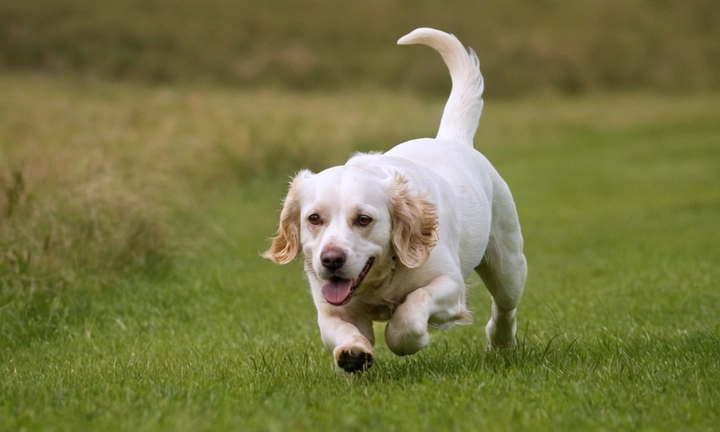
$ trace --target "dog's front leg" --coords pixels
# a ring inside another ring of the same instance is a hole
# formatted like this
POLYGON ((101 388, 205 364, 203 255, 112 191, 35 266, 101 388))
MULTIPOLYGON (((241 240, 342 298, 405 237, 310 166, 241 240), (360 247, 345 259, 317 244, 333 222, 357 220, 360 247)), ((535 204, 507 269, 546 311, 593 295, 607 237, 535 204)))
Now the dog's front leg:
POLYGON ((398 306, 388 323, 385 330, 386 343, 392 352, 401 356, 413 354, 427 346, 429 342, 428 324, 431 322, 434 326, 442 327, 456 323, 470 322, 471 316, 465 305, 465 286, 462 279, 445 275, 436 278, 427 285, 409 293, 404 302, 398 306))
POLYGON ((337 368, 349 373, 368 370, 372 365, 375 356, 373 348, 374 337, 371 319, 342 317, 332 311, 325 311, 319 308, 318 321, 324 345, 328 350, 332 351, 337 368))

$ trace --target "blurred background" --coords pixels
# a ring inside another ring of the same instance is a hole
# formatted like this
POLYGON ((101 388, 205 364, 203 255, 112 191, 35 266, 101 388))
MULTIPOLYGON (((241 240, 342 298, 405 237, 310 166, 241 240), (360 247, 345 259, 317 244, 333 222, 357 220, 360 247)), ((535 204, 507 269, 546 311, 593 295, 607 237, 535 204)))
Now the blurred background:
POLYGON ((580 93, 601 90, 654 89, 666 91, 696 91, 720 87, 720 2, 713 0, 612 0, 585 2, 569 0, 460 0, 449 2, 418 0, 344 2, 321 0, 127 0, 107 1, 85 0, 0 0, 0 71, 30 71, 87 78, 152 82, 211 82, 243 87, 269 86, 301 90, 370 87, 409 89, 429 94, 445 94, 449 82, 445 68, 430 50, 420 51, 398 48, 394 41, 416 27, 429 26, 452 32, 478 52, 486 79, 488 96, 519 96, 539 92, 580 93))
MULTIPOLYGON (((600 137, 597 133, 681 124, 683 146, 717 120, 720 79, 720 3, 716 0, 611 0, 584 2, 569 0, 387 1, 267 0, 0 0, 0 240, 7 255, 0 262, 0 274, 13 278, 20 272, 117 268, 154 272, 175 259, 174 252, 188 238, 187 207, 205 216, 199 203, 221 190, 235 197, 238 185, 253 184, 252 190, 274 187, 264 199, 270 209, 276 209, 287 176, 305 166, 316 171, 343 162, 352 151, 385 150, 397 142, 434 133, 451 83, 445 65, 431 48, 396 46, 397 39, 415 28, 427 25, 453 33, 479 54, 486 83, 486 108, 477 139, 483 152, 502 166, 502 149, 537 146, 542 155, 564 140, 573 152, 583 149, 578 143, 600 141, 610 146, 618 137, 600 137)), ((260 236, 246 245, 254 261, 274 227, 274 216, 255 230, 260 236)), ((560 170, 595 160, 582 152, 567 164, 554 157, 560 170)), ((508 150, 507 160, 521 165, 519 152, 508 150)), ((540 166, 534 157, 523 173, 540 166)), ((708 133, 693 142, 715 141, 708 133)), ((559 182, 564 185, 571 174, 559 174, 559 182)), ((657 145, 649 143, 654 155, 660 155, 657 145)), ((610 175, 604 166, 598 175, 610 175)))

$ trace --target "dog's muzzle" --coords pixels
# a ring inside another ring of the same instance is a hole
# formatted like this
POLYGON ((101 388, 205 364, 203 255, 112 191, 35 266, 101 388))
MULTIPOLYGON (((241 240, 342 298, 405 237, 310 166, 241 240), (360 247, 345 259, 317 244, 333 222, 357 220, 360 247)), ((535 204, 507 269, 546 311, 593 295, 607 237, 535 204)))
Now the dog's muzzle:
POLYGON ((356 279, 344 279, 337 276, 332 276, 322 288, 322 293, 327 302, 336 306, 340 306, 348 303, 351 299, 354 292, 362 283, 364 279, 369 272, 374 262, 374 257, 369 258, 364 267, 356 279))

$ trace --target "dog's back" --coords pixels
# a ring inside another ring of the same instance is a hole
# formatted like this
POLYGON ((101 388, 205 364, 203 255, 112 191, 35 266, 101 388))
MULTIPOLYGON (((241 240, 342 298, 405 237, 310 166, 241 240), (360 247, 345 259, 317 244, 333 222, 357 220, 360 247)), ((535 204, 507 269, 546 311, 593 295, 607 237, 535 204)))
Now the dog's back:
POLYGON ((446 103, 438 132, 435 139, 416 139, 401 144, 388 151, 385 155, 405 158, 432 170, 448 181, 455 191, 471 195, 459 199, 476 201, 481 198, 476 195, 481 192, 486 199, 491 199, 492 193, 491 188, 494 183, 502 180, 488 160, 473 148, 473 140, 483 108, 483 99, 484 81, 480 70, 478 57, 472 49, 466 49, 454 35, 430 28, 419 28, 399 39, 398 44, 422 44, 432 47, 440 53, 448 68, 452 81, 452 90, 446 103))

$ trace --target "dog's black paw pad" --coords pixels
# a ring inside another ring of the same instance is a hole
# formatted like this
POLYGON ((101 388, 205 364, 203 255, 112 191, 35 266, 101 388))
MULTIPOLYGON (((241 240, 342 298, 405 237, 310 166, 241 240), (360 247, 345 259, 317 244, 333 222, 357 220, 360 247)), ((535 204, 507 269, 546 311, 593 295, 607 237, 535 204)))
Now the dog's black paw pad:
POLYGON ((342 351, 337 360, 337 366, 348 373, 363 372, 368 370, 373 365, 373 358, 372 354, 361 351, 357 353, 355 353, 348 351, 342 351))

